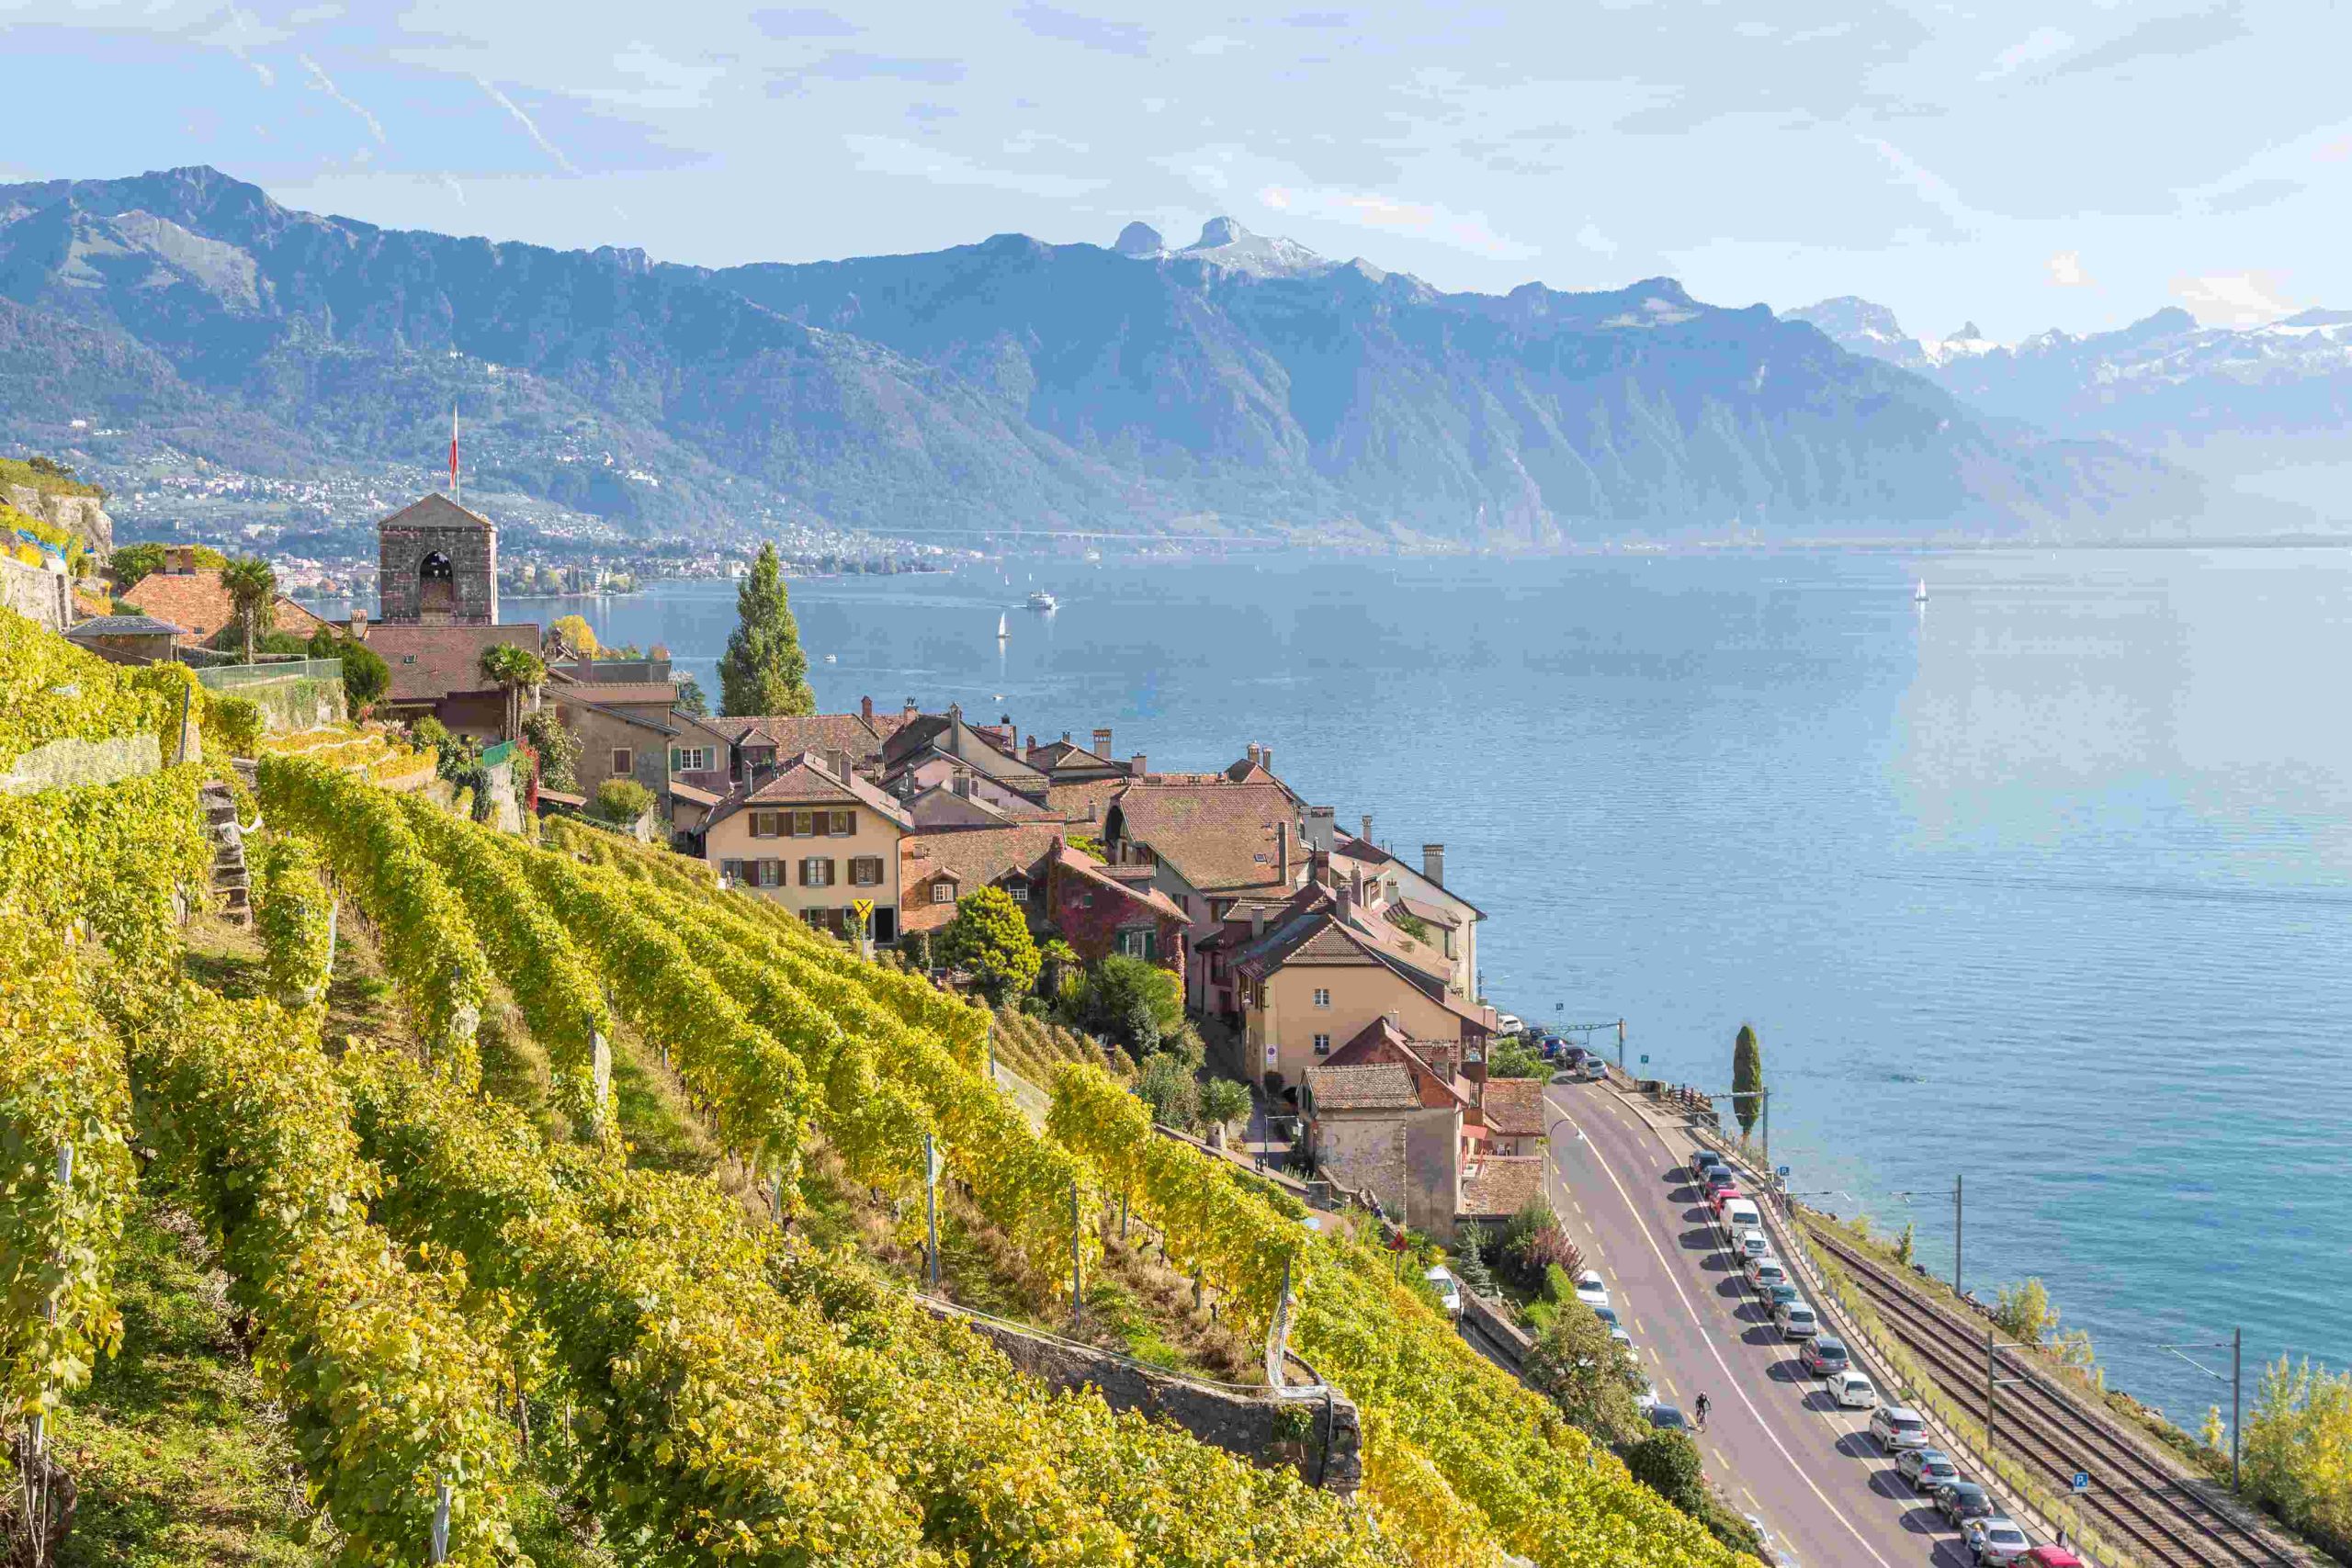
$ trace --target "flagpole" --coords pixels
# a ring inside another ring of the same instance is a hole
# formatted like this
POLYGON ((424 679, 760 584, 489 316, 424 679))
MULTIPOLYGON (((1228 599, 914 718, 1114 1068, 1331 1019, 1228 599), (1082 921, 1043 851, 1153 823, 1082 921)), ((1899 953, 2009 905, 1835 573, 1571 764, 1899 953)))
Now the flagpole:
POLYGON ((453 502, 462 505, 461 472, 459 464, 458 443, 458 401, 453 397, 452 411, 452 434, 449 458, 453 502))

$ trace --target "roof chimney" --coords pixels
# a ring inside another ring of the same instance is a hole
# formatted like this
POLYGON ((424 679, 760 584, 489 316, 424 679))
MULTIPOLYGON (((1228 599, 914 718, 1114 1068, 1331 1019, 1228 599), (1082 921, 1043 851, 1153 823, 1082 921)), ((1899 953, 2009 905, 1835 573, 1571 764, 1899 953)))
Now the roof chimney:
POLYGON ((1113 736, 1113 731, 1107 728, 1098 728, 1092 731, 1092 750, 1097 756, 1109 760, 1113 736))
POLYGON ((1251 934, 1253 941, 1263 937, 1265 924, 1265 909, 1263 904, 1253 904, 1250 912, 1251 934))
POLYGON ((1261 753, 1261 748, 1259 743, 1252 741, 1247 745, 1247 760, 1253 766, 1258 764, 1261 753))
POLYGON ((1306 827, 1306 840, 1311 849, 1327 856, 1335 847, 1335 824, 1336 808, 1329 806, 1317 806, 1308 807, 1306 827))
POLYGON ((1367 812, 1361 817, 1361 828, 1360 838, 1368 846, 1373 843, 1373 816, 1367 812))
POLYGON ((1025 750, 1035 751, 1037 748, 1037 739, 1033 732, 1027 736, 1025 750))
POLYGON ((1277 875, 1280 882, 1286 886, 1290 881, 1291 849, 1290 835, 1290 824, 1287 819, 1276 822, 1276 834, 1277 875))
POLYGON ((1272 754, 1271 747, 1261 746, 1258 761, 1269 773, 1272 773, 1272 754))
POLYGON ((874 702, 870 695, 861 697, 861 717, 870 724, 875 716, 874 702))
POLYGON ((1444 846, 1441 843, 1428 843, 1423 846, 1424 876, 1428 881, 1441 888, 1444 886, 1443 875, 1444 868, 1444 846))
POLYGON ((1146 753, 1134 753, 1130 761, 1130 775, 1138 778, 1145 776, 1148 772, 1146 753))
POLYGON ((919 708, 915 698, 910 695, 904 699, 901 714, 902 720, 910 722, 919 716, 919 708))
POLYGON ((836 776, 846 782, 852 775, 852 764, 849 753, 842 750, 833 750, 829 756, 829 764, 836 776))

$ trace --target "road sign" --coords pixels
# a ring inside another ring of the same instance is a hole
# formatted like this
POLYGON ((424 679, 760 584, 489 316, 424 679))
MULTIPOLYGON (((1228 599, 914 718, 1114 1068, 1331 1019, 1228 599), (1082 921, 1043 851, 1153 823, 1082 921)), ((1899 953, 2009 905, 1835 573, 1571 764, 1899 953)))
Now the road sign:
POLYGON ((2071 1477, 2071 1491, 2075 1495, 2086 1495, 2090 1488, 2090 1478, 2087 1472, 2076 1471, 2071 1477))
POLYGON ((1792 1174, 1791 1167, 1785 1164, 1776 1167, 1777 1176, 1784 1179, 1792 1174))
POLYGON ((853 902, 853 908, 862 925, 870 922, 876 902, 871 899, 859 899, 853 902))
POLYGON ((1647 1065, 1651 1059, 1648 1055, 1646 1053, 1639 1055, 1639 1063, 1642 1065, 1647 1065))

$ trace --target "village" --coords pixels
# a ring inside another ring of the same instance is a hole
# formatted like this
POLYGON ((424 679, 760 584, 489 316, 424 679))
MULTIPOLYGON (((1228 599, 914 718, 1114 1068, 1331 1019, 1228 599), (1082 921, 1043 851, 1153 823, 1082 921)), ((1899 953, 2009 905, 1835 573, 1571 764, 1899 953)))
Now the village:
MULTIPOLYGON (((1112 958, 1141 961, 1165 974, 1201 1046, 1201 1076, 1247 1087, 1252 1098, 1240 1148, 1312 1176, 1440 1242, 1471 1221, 1498 1227, 1543 1196, 1542 1079, 1488 1074, 1499 1018, 1480 987, 1477 906, 1448 883, 1442 842, 1399 849, 1283 780, 1273 746, 1249 739, 1194 771, 1154 765, 1147 750, 1106 726, 1047 732, 908 696, 839 713, 713 715, 660 646, 628 656, 571 648, 553 626, 503 618, 496 523, 435 493, 379 524, 380 614, 329 622, 280 593, 269 617, 277 633, 359 644, 383 660, 389 679, 374 715, 498 761, 524 729, 559 724, 576 753, 561 789, 534 774, 510 810, 599 818, 611 802, 620 829, 704 861, 719 885, 756 891, 810 925, 963 986, 943 940, 976 894, 990 889, 1017 913, 1033 943, 1087 969, 1112 958), (545 679, 520 694, 490 678, 503 646, 540 660, 545 679)), ((66 634, 92 650, 148 659, 220 640, 238 615, 220 567, 176 545, 102 617, 83 620, 66 634)), ((506 785, 512 767, 492 768, 484 787, 506 785)), ((1139 1058, 1159 1041, 1122 1041, 1139 1058)))

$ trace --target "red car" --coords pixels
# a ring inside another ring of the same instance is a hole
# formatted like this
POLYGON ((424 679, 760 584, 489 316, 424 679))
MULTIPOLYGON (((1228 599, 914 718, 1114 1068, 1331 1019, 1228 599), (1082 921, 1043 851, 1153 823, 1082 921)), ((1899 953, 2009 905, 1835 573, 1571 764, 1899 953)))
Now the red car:
POLYGON ((2084 1568, 2082 1560, 2069 1550, 2052 1545, 2041 1545, 2033 1548, 2018 1560, 2022 1568, 2084 1568))
POLYGON ((1725 1201, 1746 1196, 1736 1184, 1716 1189, 1709 1193, 1708 1201, 1713 1213, 1720 1217, 1725 1201))

